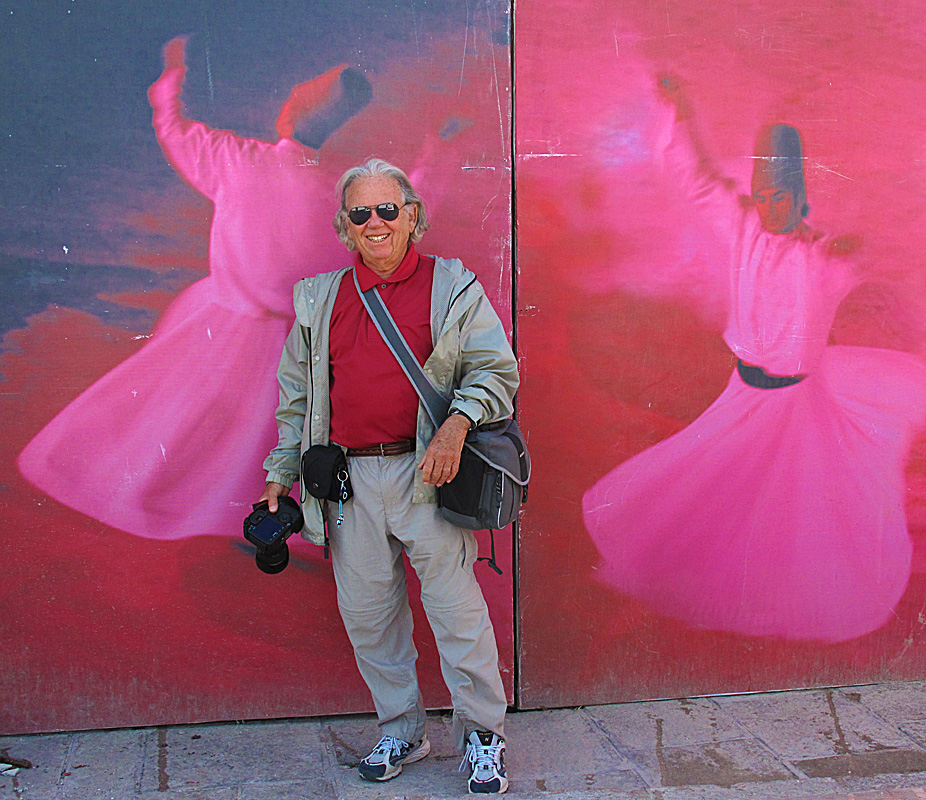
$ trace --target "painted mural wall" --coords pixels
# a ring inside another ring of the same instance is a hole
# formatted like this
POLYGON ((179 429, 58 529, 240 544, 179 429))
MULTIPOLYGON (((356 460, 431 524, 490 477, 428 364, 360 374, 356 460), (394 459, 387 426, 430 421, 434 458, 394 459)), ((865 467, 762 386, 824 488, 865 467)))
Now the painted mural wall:
POLYGON ((529 430, 536 479, 519 534, 521 701, 527 707, 922 677, 926 664, 926 322, 926 234, 921 200, 926 191, 925 25, 915 3, 681 2, 523 0, 516 15, 516 184, 518 236, 518 338, 524 371, 520 411, 529 430))
MULTIPOLYGON (((433 223, 420 251, 459 257, 480 277, 503 320, 511 320, 510 19, 506 2, 142 2, 73 1, 58 3, 4 2, 0 11, 4 85, 0 228, 0 414, 4 429, 0 484, 5 562, 1 587, 0 731, 17 732, 372 710, 337 612, 331 569, 320 548, 291 540, 292 560, 280 576, 261 574, 242 535, 242 520, 264 488, 263 458, 275 443, 276 364, 292 319, 293 282, 352 262, 332 228, 336 180, 344 170, 375 154, 405 167, 428 204, 433 223), (301 144, 288 138, 298 120, 301 144)), ((513 694, 511 536, 498 542, 503 578, 478 566, 498 635, 504 679, 513 694)), ((414 606, 423 693, 431 706, 449 705, 433 641, 418 603, 414 606)))
MULTIPOLYGON (((334 184, 344 169, 375 153, 408 169, 434 219, 422 251, 460 257, 479 275, 504 321, 513 318, 522 371, 518 418, 530 441, 534 473, 513 559, 510 535, 496 536, 503 578, 477 564, 499 639, 503 674, 512 702, 531 707, 923 677, 926 672, 926 291, 922 197, 926 188, 926 26, 914 2, 519 0, 512 50, 510 5, 500 0, 258 3, 77 1, 41 5, 14 0, 0 6, 3 64, 0 237, 0 492, 6 560, 0 587, 0 733, 365 711, 371 708, 336 609, 331 569, 318 548, 293 542, 291 565, 277 577, 261 574, 240 523, 263 486, 262 460, 274 442, 275 362, 290 321, 290 288, 295 279, 348 262, 332 228, 334 184), (307 145, 280 145, 296 111, 307 145)), ((421 606, 414 605, 420 676, 429 706, 449 704, 421 606)))

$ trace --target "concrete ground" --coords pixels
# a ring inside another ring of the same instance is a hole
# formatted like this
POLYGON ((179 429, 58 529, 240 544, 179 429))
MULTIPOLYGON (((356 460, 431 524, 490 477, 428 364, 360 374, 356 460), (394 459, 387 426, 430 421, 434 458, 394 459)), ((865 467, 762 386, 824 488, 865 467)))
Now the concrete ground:
MULTIPOLYGON (((507 723, 510 796, 556 800, 732 800, 785 799, 926 800, 926 682, 637 703, 512 713, 507 723)), ((347 716, 256 722, 0 737, 0 760, 31 762, 13 774, 0 775, 0 800, 312 800, 316 798, 354 800, 454 798, 465 795, 464 776, 456 771, 460 758, 451 744, 449 715, 432 714, 429 724, 432 754, 387 784, 362 783, 354 766, 379 738, 372 716, 347 716)))

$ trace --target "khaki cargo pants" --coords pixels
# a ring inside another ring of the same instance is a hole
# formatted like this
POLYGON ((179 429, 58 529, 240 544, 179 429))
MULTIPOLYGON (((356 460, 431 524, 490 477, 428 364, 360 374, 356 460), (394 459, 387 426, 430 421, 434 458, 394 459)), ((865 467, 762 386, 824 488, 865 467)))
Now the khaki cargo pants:
POLYGON ((425 734, 425 712, 416 674, 417 651, 412 640, 413 623, 402 556, 404 549, 420 580, 422 602, 438 647, 443 678, 450 691, 453 705, 453 733, 456 746, 463 751, 466 737, 474 729, 492 731, 502 737, 507 704, 498 666, 497 644, 486 604, 472 570, 478 550, 474 534, 444 521, 435 504, 412 504, 415 453, 397 456, 352 458, 348 461, 354 496, 345 504, 342 527, 336 527, 337 504, 328 503, 329 534, 339 608, 362 676, 372 695, 382 733, 415 743, 425 734))

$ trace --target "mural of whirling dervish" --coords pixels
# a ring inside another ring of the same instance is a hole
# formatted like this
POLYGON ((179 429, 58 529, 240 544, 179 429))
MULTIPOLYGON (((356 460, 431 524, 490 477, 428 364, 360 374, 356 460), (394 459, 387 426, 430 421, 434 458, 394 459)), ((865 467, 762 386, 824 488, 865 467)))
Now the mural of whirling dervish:
POLYGON ((905 467, 914 433, 926 424, 926 366, 914 355, 891 350, 828 344, 837 305, 860 280, 852 255, 858 239, 825 235, 809 226, 801 138, 796 128, 781 124, 763 127, 756 144, 751 196, 744 196, 717 170, 695 128, 690 104, 677 78, 664 76, 658 87, 676 115, 665 161, 682 186, 679 196, 701 209, 722 237, 731 243, 729 269, 730 306, 724 338, 738 362, 725 390, 705 412, 680 432, 629 459, 601 479, 583 496, 584 521, 601 556, 599 580, 655 610, 699 629, 827 642, 845 641, 876 630, 891 619, 910 577, 912 548, 904 510, 905 467))
POLYGON ((155 130, 162 152, 179 175, 215 205, 209 240, 209 275, 183 291, 163 314, 145 346, 82 393, 43 428, 18 457, 20 472, 32 483, 57 500, 108 525, 142 537, 172 539, 207 534, 239 536, 253 487, 264 482, 262 460, 277 438, 274 415, 277 403, 276 360, 292 322, 292 286, 297 280, 331 268, 344 256, 323 208, 336 179, 318 167, 317 153, 327 137, 371 101, 371 85, 359 71, 343 64, 293 89, 275 122, 279 140, 272 143, 215 129, 186 117, 181 97, 186 70, 186 38, 178 37, 164 47, 164 71, 148 91, 155 130))

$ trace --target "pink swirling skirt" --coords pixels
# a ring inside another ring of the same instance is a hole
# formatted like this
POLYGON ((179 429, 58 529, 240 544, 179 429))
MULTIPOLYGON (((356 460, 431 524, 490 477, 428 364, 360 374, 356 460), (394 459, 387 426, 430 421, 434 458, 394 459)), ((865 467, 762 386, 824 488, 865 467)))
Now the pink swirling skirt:
POLYGON ((597 573, 601 581, 694 628, 831 643, 851 639, 875 630, 888 621, 909 580, 912 548, 904 508, 904 470, 914 432, 926 423, 926 368, 918 358, 897 351, 852 347, 827 347, 818 371, 794 386, 765 390, 745 385, 735 371, 722 395, 686 429, 626 461, 596 483, 583 497, 584 521, 603 559, 597 573))

